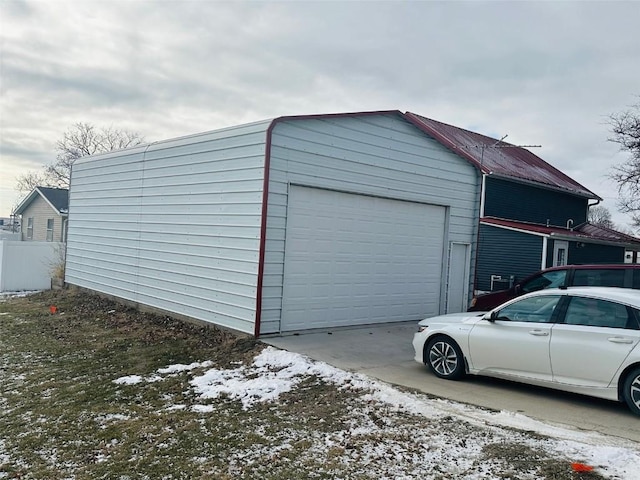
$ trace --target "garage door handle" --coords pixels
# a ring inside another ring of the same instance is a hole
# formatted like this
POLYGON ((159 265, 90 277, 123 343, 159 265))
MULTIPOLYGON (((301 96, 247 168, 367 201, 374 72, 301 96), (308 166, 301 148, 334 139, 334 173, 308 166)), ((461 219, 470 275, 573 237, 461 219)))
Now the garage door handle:
POLYGON ((632 344, 633 342, 633 340, 628 338, 618 337, 609 337, 608 340, 609 341, 613 343, 626 344, 632 344))
POLYGON ((544 330, 531 330, 530 329, 529 334, 536 336, 548 336, 549 334, 549 332, 544 330))

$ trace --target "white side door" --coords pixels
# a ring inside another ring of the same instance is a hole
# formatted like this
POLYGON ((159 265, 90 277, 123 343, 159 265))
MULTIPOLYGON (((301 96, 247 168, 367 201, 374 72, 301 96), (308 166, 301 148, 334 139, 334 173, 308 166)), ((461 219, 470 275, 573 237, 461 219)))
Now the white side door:
POLYGON ((447 279, 447 313, 454 313, 466 311, 468 306, 469 263, 470 244, 452 242, 450 245, 449 258, 449 265, 447 279))
POLYGON ((549 352, 553 323, 551 323, 555 308, 561 297, 560 295, 541 295, 516 301, 501 309, 494 321, 482 320, 475 325, 469 334, 470 363, 472 368, 480 373, 505 377, 516 377, 552 381, 552 372, 549 352))
POLYGON ((551 342, 550 351, 554 382, 579 386, 602 388, 609 386, 620 366, 640 340, 640 330, 628 327, 637 326, 634 318, 629 318, 630 313, 624 305, 593 298, 572 297, 568 306, 564 322, 555 325, 551 342))
POLYGON ((554 240, 553 267, 567 265, 568 257, 568 251, 569 245, 567 241, 554 240))

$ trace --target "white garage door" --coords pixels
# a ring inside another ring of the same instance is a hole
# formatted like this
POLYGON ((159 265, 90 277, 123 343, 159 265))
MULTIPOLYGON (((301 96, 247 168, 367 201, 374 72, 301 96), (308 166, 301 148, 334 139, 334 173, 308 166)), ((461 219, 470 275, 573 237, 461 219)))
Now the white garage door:
POLYGON ((442 279, 442 261, 446 211, 444 207, 302 187, 292 186, 290 190, 287 220, 283 306, 281 331, 290 331, 317 328, 414 320, 439 313, 442 279))

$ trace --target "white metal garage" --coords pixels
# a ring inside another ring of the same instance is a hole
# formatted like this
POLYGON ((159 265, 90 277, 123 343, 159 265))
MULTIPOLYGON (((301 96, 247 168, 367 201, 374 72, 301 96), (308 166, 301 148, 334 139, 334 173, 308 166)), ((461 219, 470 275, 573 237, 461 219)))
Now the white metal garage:
POLYGON ((446 212, 445 207, 297 186, 292 186, 289 192, 289 201, 286 239, 282 331, 414 320, 439 313, 446 212))
POLYGON ((466 307, 472 277, 481 183, 476 167, 425 133, 410 114, 391 111, 345 114, 286 117, 179 138, 80 160, 74 165, 71 183, 66 282, 152 307, 260 336, 317 328, 413 320, 466 307))

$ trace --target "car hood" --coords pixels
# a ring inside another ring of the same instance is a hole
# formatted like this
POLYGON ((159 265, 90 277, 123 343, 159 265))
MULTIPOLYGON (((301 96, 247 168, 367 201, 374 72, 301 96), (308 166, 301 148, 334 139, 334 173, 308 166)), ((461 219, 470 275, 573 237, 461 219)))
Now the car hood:
POLYGON ((434 323, 449 324, 454 324, 463 323, 469 321, 475 321, 479 320, 484 316, 486 312, 462 312, 458 313, 455 313, 437 316, 424 319, 419 322, 419 325, 433 325, 434 323))

